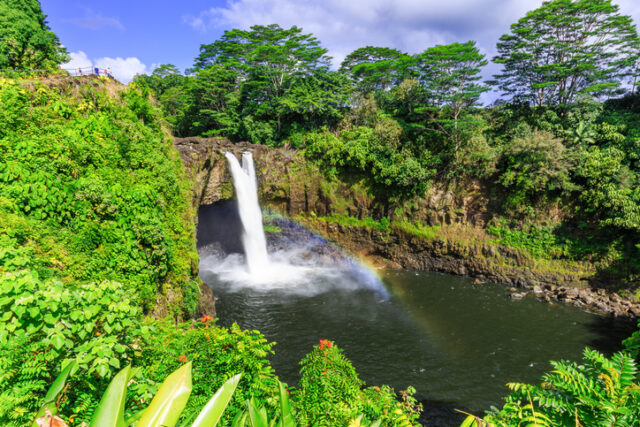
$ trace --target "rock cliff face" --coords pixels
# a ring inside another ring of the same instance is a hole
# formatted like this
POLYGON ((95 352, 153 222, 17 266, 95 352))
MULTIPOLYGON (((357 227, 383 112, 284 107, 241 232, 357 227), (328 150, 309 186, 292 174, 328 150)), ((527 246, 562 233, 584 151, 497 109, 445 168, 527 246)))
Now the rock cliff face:
MULTIPOLYGON (((233 188, 224 153, 229 151, 240 157, 242 152, 249 151, 253 153, 259 185, 259 197, 261 203, 298 220, 311 229, 356 254, 388 267, 435 271, 468 276, 512 286, 514 299, 530 291, 544 299, 553 299, 623 316, 640 317, 640 305, 629 304, 615 294, 608 295, 598 288, 596 268, 589 263, 560 260, 535 260, 523 252, 501 245, 469 239, 429 239, 415 236, 393 226, 386 231, 364 227, 346 226, 317 218, 337 214, 357 217, 390 215, 389 207, 379 204, 357 183, 349 184, 328 180, 298 152, 245 143, 234 144, 223 138, 176 138, 175 144, 194 183, 194 207, 209 206, 233 197, 233 188), (567 297, 566 289, 581 289, 576 297, 567 297)), ((431 225, 452 224, 484 225, 488 216, 485 199, 478 197, 479 189, 470 182, 463 194, 456 194, 441 188, 431 188, 424 197, 409 202, 403 206, 404 214, 412 220, 431 225)))
POLYGON ((262 203, 290 216, 313 213, 322 216, 338 211, 357 216, 369 211, 372 205, 372 199, 368 197, 355 186, 355 189, 340 183, 326 181, 317 169, 308 163, 300 153, 284 149, 271 149, 265 146, 252 144, 246 142, 234 144, 223 138, 175 138, 175 145, 180 153, 186 168, 194 181, 194 195, 193 202, 195 207, 213 204, 233 197, 232 177, 228 171, 224 153, 230 151, 240 158, 242 152, 249 151, 253 154, 259 185, 259 198, 262 203), (333 196, 340 194, 339 199, 333 196))

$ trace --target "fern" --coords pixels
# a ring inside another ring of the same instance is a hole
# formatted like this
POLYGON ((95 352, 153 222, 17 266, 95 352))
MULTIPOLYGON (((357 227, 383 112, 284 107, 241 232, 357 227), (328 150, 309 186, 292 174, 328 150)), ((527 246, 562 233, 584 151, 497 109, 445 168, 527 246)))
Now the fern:
POLYGON ((635 361, 626 353, 616 353, 610 360, 597 351, 585 349, 582 365, 568 361, 551 362, 554 370, 543 376, 543 382, 539 385, 516 383, 507 384, 512 392, 505 400, 505 405, 501 411, 495 410, 488 415, 487 420, 501 426, 524 425, 534 425, 617 426, 635 426, 640 418, 640 386, 637 382, 637 369, 635 361))

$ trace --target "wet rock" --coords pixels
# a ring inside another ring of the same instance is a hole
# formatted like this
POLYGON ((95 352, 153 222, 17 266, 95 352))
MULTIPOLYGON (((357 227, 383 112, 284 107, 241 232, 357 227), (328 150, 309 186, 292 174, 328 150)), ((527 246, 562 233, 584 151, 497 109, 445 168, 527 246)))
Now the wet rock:
POLYGON ((519 300, 524 298, 527 294, 527 292, 513 292, 508 296, 513 300, 519 300))

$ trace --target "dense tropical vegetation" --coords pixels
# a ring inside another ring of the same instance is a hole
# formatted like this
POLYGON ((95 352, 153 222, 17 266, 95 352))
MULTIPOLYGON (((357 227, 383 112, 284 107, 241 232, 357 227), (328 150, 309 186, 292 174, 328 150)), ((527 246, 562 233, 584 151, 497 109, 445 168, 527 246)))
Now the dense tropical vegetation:
MULTIPOLYGON (((224 136, 230 139, 299 149, 328 176, 363 183, 380 204, 370 223, 388 229, 390 219, 414 227, 402 208, 432 186, 462 187, 470 182, 479 183, 493 211, 486 230, 509 244, 526 248, 533 254, 594 262, 604 279, 636 298, 640 277, 640 99, 636 89, 640 44, 635 25, 609 0, 551 0, 521 19, 498 42, 498 56, 492 59, 504 68, 490 83, 481 81, 481 70, 488 62, 472 40, 434 46, 412 55, 392 48, 369 46, 354 50, 335 71, 320 41, 296 26, 287 29, 271 25, 226 31, 219 40, 202 46, 192 69, 183 74, 172 64, 163 65, 124 88, 106 79, 44 81, 0 78, 0 424, 30 426, 37 417, 58 415, 71 425, 93 422, 116 412, 115 425, 125 425, 125 419, 162 409, 161 399, 178 377, 190 384, 169 423, 195 424, 216 389, 228 390, 228 402, 217 412, 223 425, 259 425, 278 420, 282 425, 413 424, 420 413, 410 389, 399 396, 387 386, 365 388, 351 364, 331 341, 324 340, 301 361, 301 383, 288 394, 267 361, 273 346, 259 332, 217 326, 209 316, 198 317, 199 286, 188 180, 166 127, 176 135, 224 136), (480 96, 492 87, 509 98, 481 108, 480 96)), ((635 425, 640 399, 637 364, 640 337, 637 333, 625 342, 626 350, 610 358, 586 349, 583 364, 556 361, 540 386, 513 383, 504 407, 487 413, 486 421, 499 425, 635 425)), ((38 1, 0 1, 0 68, 34 69, 55 67, 66 59, 66 52, 47 25, 38 1)))

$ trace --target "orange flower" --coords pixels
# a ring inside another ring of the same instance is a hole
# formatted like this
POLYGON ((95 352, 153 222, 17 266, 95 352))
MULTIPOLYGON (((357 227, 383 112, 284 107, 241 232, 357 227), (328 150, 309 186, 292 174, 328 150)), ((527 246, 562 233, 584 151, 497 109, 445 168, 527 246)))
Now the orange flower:
POLYGON ((214 318, 210 316, 205 314, 205 316, 204 314, 200 320, 201 322, 205 323, 205 324, 214 320, 214 318))
POLYGON ((183 362, 187 362, 187 357, 184 355, 180 355, 178 359, 179 361, 185 363, 183 362))
POLYGON ((320 342, 319 349, 327 348, 331 348, 332 347, 332 343, 328 340, 324 339, 321 339, 320 342))

